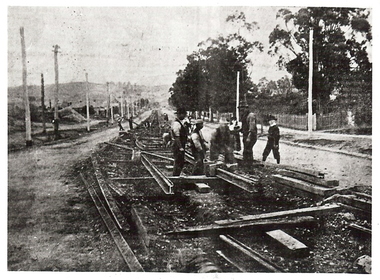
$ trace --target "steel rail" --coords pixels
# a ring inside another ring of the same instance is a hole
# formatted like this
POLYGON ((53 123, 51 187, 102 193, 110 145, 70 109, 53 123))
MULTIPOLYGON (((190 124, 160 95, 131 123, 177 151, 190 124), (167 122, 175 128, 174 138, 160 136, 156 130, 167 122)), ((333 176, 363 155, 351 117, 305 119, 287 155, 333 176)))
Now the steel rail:
MULTIPOLYGON (((223 180, 219 178, 213 177, 209 177, 202 175, 192 175, 188 176, 167 176, 168 179, 174 183, 172 184, 185 184, 204 183, 218 183, 223 182, 223 180)), ((108 180, 117 182, 126 183, 136 181, 152 181, 155 179, 154 178, 144 176, 146 177, 119 177, 111 178, 108 180)))
POLYGON ((166 160, 173 162, 175 161, 173 160, 175 159, 171 158, 161 155, 154 153, 153 153, 146 151, 141 151, 141 155, 144 154, 158 158, 166 160))
POLYGON ((149 150, 154 151, 158 151, 163 150, 161 149, 163 148, 158 145, 150 145, 145 144, 140 141, 136 139, 135 144, 141 151, 149 150))
POLYGON ((188 162, 193 165, 195 164, 195 160, 193 156, 190 152, 186 151, 185 152, 185 160, 188 162))
POLYGON ((229 235, 225 236, 226 235, 220 235, 219 237, 228 244, 230 245, 234 248, 240 251, 251 258, 253 260, 254 260, 267 270, 271 272, 283 272, 283 269, 279 267, 251 248, 229 235))
POLYGON ((124 146, 126 145, 121 145, 113 143, 108 142, 104 142, 104 144, 105 144, 121 148, 130 150, 134 150, 133 149, 132 147, 124 146))
POLYGON ((80 173, 81 178, 87 189, 100 215, 116 245, 119 251, 131 272, 144 272, 143 268, 130 247, 120 231, 116 225, 114 221, 105 208, 99 197, 96 192, 93 186, 90 186, 86 179, 84 177, 82 173, 80 173))
POLYGON ((145 167, 148 171, 153 177, 164 192, 166 194, 174 194, 173 191, 173 182, 166 177, 154 164, 150 162, 146 155, 142 154, 141 155, 141 161, 145 167))
POLYGON ((233 173, 217 167, 216 172, 216 177, 217 177, 246 191, 251 193, 255 192, 255 191, 251 189, 257 182, 257 180, 252 178, 249 179, 233 173))
POLYGON ((94 170, 95 176, 99 185, 100 189, 109 208, 111 213, 120 229, 128 230, 130 229, 129 225, 124 216, 121 212, 117 204, 109 190, 107 184, 100 171, 100 167, 98 162, 97 157, 94 153, 93 155, 92 153, 91 158, 94 170))

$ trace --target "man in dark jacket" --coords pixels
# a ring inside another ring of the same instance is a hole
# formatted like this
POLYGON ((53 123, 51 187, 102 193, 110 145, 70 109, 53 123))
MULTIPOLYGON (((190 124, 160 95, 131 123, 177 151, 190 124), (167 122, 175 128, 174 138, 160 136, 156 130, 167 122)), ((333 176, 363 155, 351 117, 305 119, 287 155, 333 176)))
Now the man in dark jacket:
POLYGON ((252 111, 251 113, 247 104, 242 104, 238 107, 240 108, 242 126, 243 142, 243 160, 245 164, 249 165, 253 163, 253 147, 255 144, 257 140, 257 129, 256 116, 252 111))
POLYGON ((280 164, 279 142, 280 136, 280 132, 276 122, 277 119, 274 116, 270 115, 269 118, 269 124, 270 126, 268 132, 268 137, 267 144, 263 152, 263 159, 261 160, 265 161, 270 152, 273 151, 274 158, 276 159, 278 164, 280 164))
POLYGON ((179 176, 184 166, 185 160, 185 147, 188 135, 188 130, 186 126, 185 128, 184 120, 187 114, 186 110, 183 108, 178 108, 176 112, 177 116, 172 125, 173 152, 174 163, 173 172, 173 176, 179 176))

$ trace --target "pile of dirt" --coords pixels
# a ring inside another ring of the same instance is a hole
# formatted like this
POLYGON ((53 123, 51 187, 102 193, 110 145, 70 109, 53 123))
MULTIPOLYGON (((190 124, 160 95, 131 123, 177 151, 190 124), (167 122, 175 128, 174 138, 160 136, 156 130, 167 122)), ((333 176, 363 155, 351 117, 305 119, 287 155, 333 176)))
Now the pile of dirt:
POLYGON ((59 111, 59 116, 62 121, 71 122, 85 122, 86 120, 87 119, 70 107, 67 107, 60 110, 59 111))

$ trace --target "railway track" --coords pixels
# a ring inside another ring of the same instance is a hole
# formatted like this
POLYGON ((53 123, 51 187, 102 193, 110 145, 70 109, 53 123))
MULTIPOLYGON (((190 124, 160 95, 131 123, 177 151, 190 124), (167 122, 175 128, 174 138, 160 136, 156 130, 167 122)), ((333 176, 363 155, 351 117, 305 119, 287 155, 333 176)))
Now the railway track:
MULTIPOLYGON (((227 272, 254 272, 258 271, 275 272, 326 272, 324 268, 317 269, 315 254, 323 255, 323 242, 334 242, 325 240, 319 228, 328 227, 331 234, 337 230, 334 226, 341 213, 349 212, 365 219, 371 215, 371 196, 354 190, 343 190, 337 181, 325 179, 323 173, 286 166, 259 166, 254 174, 246 173, 235 169, 231 170, 217 163, 208 164, 208 176, 187 176, 175 177, 171 176, 173 160, 170 151, 161 144, 159 135, 142 129, 124 134, 113 142, 102 143, 102 148, 91 157, 96 181, 100 188, 96 194, 82 175, 83 179, 105 224, 110 225, 109 230, 130 271, 227 272), (189 264, 199 255, 207 255, 207 262, 198 264, 196 271, 191 271, 189 264), (128 249, 128 241, 120 239, 126 235, 135 240, 139 239, 137 250, 128 249), (282 202, 277 195, 283 192, 298 199, 282 202), (276 186, 265 187, 265 180, 269 180, 276 186), (290 248, 290 244, 303 244, 298 248, 290 248)), ((370 227, 355 224, 351 220, 350 227, 344 224, 342 236, 351 242, 358 243, 370 253, 370 227), (354 240, 349 231, 362 232, 360 240, 354 240)), ((344 260, 338 270, 347 271, 351 260, 344 260)), ((191 154, 187 154, 186 159, 189 166, 192 162, 191 154)), ((321 264, 324 256, 319 256, 321 264)))

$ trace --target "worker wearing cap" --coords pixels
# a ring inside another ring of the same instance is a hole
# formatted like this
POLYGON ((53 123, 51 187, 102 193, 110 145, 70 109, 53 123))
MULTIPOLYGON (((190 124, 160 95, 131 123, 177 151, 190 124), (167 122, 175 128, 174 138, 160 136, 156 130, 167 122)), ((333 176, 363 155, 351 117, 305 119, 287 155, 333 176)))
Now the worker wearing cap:
POLYGON ((267 144, 263 152, 263 156, 262 160, 265 161, 270 152, 273 151, 274 158, 276 159, 278 164, 280 164, 279 142, 280 136, 280 132, 276 122, 277 119, 273 116, 271 114, 269 117, 269 124, 270 126, 268 130, 268 137, 267 144))
POLYGON ((257 140, 257 129, 256 114, 255 114, 249 110, 248 104, 244 103, 239 106, 240 110, 242 126, 243 142, 243 159, 244 163, 249 165, 253 163, 253 147, 255 144, 257 140))
POLYGON ((185 160, 185 147, 188 135, 188 128, 184 125, 184 120, 187 114, 186 110, 183 108, 178 108, 175 113, 177 116, 172 125, 172 128, 173 150, 174 165, 173 170, 173 176, 179 176, 184 166, 185 160))
POLYGON ((193 157, 194 157, 195 163, 193 170, 192 175, 200 175, 204 174, 204 161, 207 148, 206 146, 206 142, 203 137, 201 130, 203 127, 203 120, 201 119, 197 119, 192 122, 195 126, 194 130, 192 132, 190 137, 191 141, 190 140, 191 145, 190 145, 193 157))

